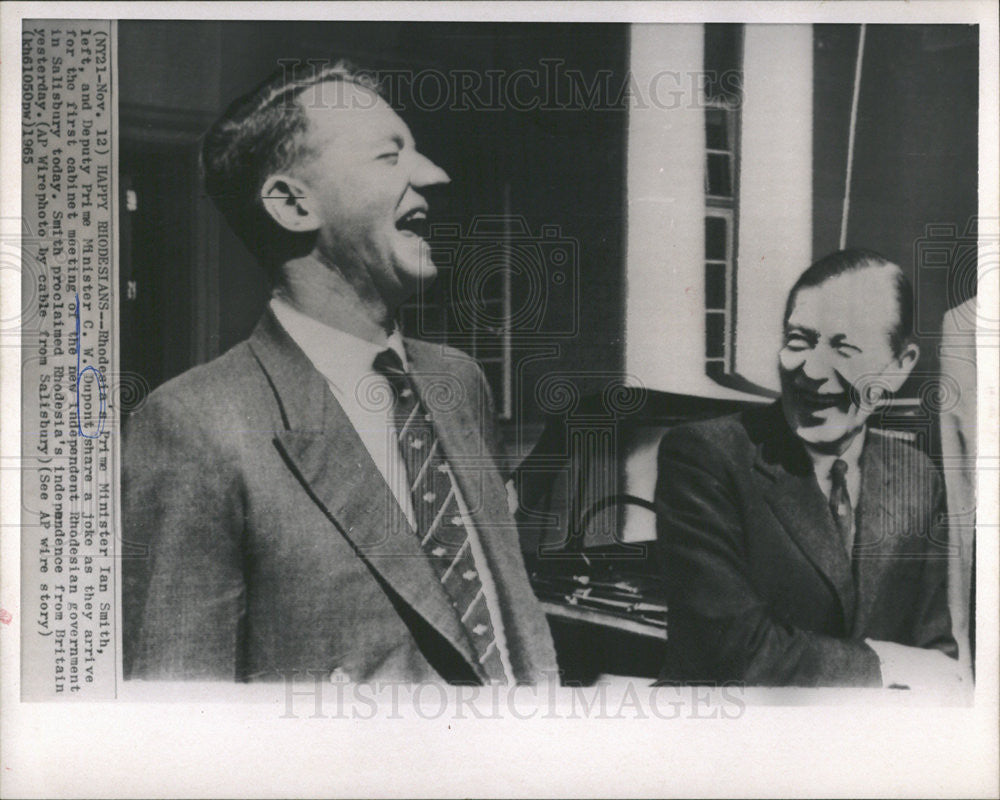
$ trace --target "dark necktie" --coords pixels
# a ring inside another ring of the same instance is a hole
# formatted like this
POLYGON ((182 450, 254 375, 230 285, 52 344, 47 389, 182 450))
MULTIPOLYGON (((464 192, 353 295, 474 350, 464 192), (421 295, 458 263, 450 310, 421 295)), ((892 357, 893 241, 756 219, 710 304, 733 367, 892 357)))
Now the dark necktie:
POLYGON ((490 681, 505 682, 506 678, 491 617, 471 547, 470 537, 459 504, 459 489, 433 425, 432 416, 424 406, 409 375, 405 371, 399 356, 392 348, 378 353, 373 368, 387 379, 394 392, 393 421, 407 474, 416 529, 423 550, 449 598, 483 668, 490 681))
POLYGON ((853 512, 850 495, 847 487, 846 476, 848 469, 847 463, 841 459, 837 459, 833 464, 830 471, 831 483, 829 506, 843 544, 846 548, 849 558, 852 554, 853 546, 852 516, 853 512))

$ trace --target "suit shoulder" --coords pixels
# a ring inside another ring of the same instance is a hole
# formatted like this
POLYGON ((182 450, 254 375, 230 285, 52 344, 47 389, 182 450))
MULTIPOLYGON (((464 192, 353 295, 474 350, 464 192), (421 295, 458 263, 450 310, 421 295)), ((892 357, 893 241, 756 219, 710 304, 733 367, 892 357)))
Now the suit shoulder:
POLYGON ((272 429, 261 401, 269 392, 267 381, 245 341, 210 362, 190 369, 158 387, 125 423, 122 445, 123 486, 135 491, 158 482, 171 485, 222 485, 241 472, 249 453, 255 452, 259 431, 265 434, 272 429), (202 481, 192 482, 191 476, 202 470, 211 471, 202 481))
POLYGON ((477 364, 477 360, 464 351, 448 344, 437 342, 432 342, 420 339, 405 337, 405 345, 408 351, 413 352, 424 360, 438 361, 446 363, 461 363, 473 365, 477 364))
POLYGON ((749 467, 756 459, 759 451, 781 440, 786 427, 780 405, 776 402, 770 404, 750 405, 735 413, 681 425, 668 432, 661 447, 661 454, 672 449, 680 450, 679 455, 696 463, 703 463, 710 460, 742 470, 749 467))
POLYGON ((915 437, 909 433, 888 428, 870 427, 868 431, 870 445, 878 448, 882 455, 884 461, 890 464, 894 469, 936 473, 937 470, 930 458, 918 445, 915 437))
POLYGON ((663 439, 665 448, 716 448, 730 453, 737 452, 752 446, 744 421, 744 413, 736 413, 721 417, 680 424, 668 430, 663 439))
POLYGON ((678 464, 685 464, 716 475, 746 472, 752 462, 755 450, 744 423, 743 415, 739 413, 717 418, 681 424, 667 431, 661 441, 658 457, 658 467, 661 475, 671 474, 678 464))
POLYGON ((443 343, 434 343, 416 339, 405 339, 407 349, 425 369, 459 376, 464 381, 474 383, 478 381, 483 372, 479 362, 467 353, 459 349, 443 343))
POLYGON ((256 362, 246 342, 242 342, 211 361, 194 367, 167 381, 151 393, 141 409, 133 415, 139 418, 145 417, 182 415, 192 421, 208 418, 213 419, 223 417, 234 409, 261 379, 256 362))

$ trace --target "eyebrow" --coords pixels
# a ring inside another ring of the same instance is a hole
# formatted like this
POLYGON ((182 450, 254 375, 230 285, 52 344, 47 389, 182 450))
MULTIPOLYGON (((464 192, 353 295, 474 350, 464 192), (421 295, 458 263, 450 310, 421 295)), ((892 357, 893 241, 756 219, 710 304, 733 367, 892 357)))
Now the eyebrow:
POLYGON ((848 334, 843 333, 835 335, 831 338, 831 342, 836 346, 844 344, 859 350, 861 349, 860 347, 849 340, 848 334))
POLYGON ((785 332, 788 333, 794 331, 800 332, 818 340, 819 338, 819 333, 817 330, 809 328, 803 325, 794 323, 786 322, 785 327, 785 332))
POLYGON ((387 144, 392 144, 401 149, 403 149, 405 145, 405 140, 403 136, 397 133, 398 134, 393 134, 382 137, 374 142, 374 147, 381 147, 387 144))

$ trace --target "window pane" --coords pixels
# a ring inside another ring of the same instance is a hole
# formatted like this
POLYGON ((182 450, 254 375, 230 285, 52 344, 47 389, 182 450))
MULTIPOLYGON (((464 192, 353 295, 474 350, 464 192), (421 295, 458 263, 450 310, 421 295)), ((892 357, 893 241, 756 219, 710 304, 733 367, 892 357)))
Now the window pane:
POLYGON ((706 127, 707 145, 708 149, 732 150, 729 138, 727 119, 728 112, 724 109, 718 108, 706 108, 706 127))
POLYGON ((724 217, 709 216, 705 217, 705 244, 706 260, 727 260, 727 243, 726 239, 727 227, 727 221, 724 217))
POLYGON ((726 306, 726 266, 722 264, 706 264, 705 273, 706 309, 724 310, 726 306))
POLYGON ((723 357, 725 353, 724 343, 725 339, 725 314, 716 312, 710 312, 706 314, 706 358, 716 358, 723 357))
POLYGON ((732 184, 730 172, 730 159, 729 155, 709 153, 707 157, 708 161, 708 182, 707 193, 712 196, 732 196, 732 184))

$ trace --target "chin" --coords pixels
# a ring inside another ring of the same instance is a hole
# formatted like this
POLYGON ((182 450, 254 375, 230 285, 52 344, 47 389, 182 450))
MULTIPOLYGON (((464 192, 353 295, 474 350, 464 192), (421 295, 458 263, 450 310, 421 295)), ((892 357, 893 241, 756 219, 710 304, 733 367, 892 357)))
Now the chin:
POLYGON ((438 269, 428 258, 426 261, 403 263, 397 266, 397 273, 414 283, 425 283, 433 281, 437 277, 438 269))
POLYGON ((810 425, 799 423, 794 426, 794 432, 803 442, 820 448, 837 446, 851 441, 864 425, 855 420, 844 418, 830 419, 810 425))
POLYGON ((837 428, 835 429, 822 424, 813 426, 801 425, 796 426, 794 431, 796 435, 806 443, 817 445, 834 444, 843 437, 843 428, 837 428))
POLYGON ((402 246, 397 246, 394 250, 395 271, 401 278, 405 277, 416 282, 433 280, 437 275, 438 270, 432 259, 429 245, 423 239, 417 239, 413 241, 408 241, 402 246))

